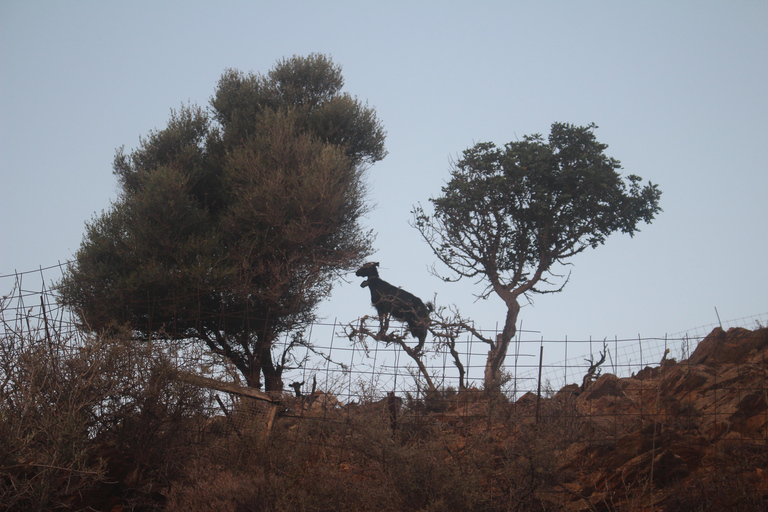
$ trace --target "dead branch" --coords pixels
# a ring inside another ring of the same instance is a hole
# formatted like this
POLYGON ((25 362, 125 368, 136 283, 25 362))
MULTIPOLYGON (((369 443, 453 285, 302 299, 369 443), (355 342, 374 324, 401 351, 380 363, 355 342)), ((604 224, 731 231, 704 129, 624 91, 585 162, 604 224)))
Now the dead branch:
POLYGON ((206 388, 265 401, 272 403, 276 403, 279 401, 268 394, 249 387, 244 387, 231 383, 224 382, 182 371, 176 371, 176 378, 181 381, 194 385, 206 388))
POLYGON ((484 343, 494 346, 492 340, 486 337, 476 328, 471 320, 463 318, 455 305, 447 307, 443 306, 436 309, 433 315, 435 319, 431 322, 430 331, 437 342, 438 347, 445 347, 448 351, 453 359, 453 364, 457 367, 459 374, 459 389, 466 389, 465 369, 455 345, 459 337, 465 334, 469 334, 484 343))
POLYGON ((600 353, 600 358, 596 363, 594 360, 594 356, 591 355, 589 359, 584 360, 591 364, 585 375, 582 382, 581 391, 585 391, 589 384, 595 380, 600 375, 601 371, 599 368, 605 361, 607 354, 607 344, 604 339, 603 345, 603 349, 600 353))
POLYGON ((370 317, 366 316, 360 319, 359 327, 349 324, 345 329, 345 333, 352 343, 360 343, 365 344, 365 339, 368 338, 387 344, 393 343, 401 347, 406 354, 415 362, 419 370, 419 374, 424 378, 430 391, 436 391, 436 387, 428 371, 421 358, 422 353, 418 346, 416 349, 410 347, 406 344, 404 336, 398 335, 393 332, 378 331, 374 332, 366 327, 365 322, 370 317))

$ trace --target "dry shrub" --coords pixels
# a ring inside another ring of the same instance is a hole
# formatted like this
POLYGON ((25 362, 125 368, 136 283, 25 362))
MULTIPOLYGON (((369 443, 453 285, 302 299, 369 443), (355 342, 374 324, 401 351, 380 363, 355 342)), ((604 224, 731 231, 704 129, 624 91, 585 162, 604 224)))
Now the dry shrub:
POLYGON ((711 469, 693 477, 682 486, 674 489, 664 504, 664 511, 677 512, 689 511, 693 512, 739 510, 766 510, 768 506, 768 479, 764 475, 764 468, 768 468, 768 452, 763 441, 732 436, 719 442, 711 469))
POLYGON ((184 478, 173 483, 167 493, 167 510, 255 511, 336 510, 363 510, 369 488, 359 482, 348 470, 348 464, 340 462, 338 443, 343 440, 346 430, 345 424, 325 418, 308 418, 300 420, 277 422, 271 432, 269 439, 241 437, 231 439, 226 451, 217 451, 210 444, 204 448, 209 451, 192 465, 184 478))
POLYGON ((92 336, 77 340, 52 333, 42 336, 18 333, 7 327, 0 343, 0 510, 47 510, 57 508, 108 508, 113 505, 152 507, 161 503, 160 486, 178 467, 178 455, 188 444, 190 426, 199 415, 207 396, 172 379, 174 368, 166 354, 134 342, 127 333, 114 333, 108 336, 92 336))
POLYGON ((338 415, 321 418, 309 417, 276 422, 268 440, 242 443, 234 452, 215 453, 199 458, 185 479, 173 483, 168 493, 167 510, 189 510, 191 506, 198 510, 283 511, 307 510, 362 511, 436 511, 485 509, 491 511, 481 484, 481 475, 462 447, 441 435, 439 428, 422 426, 420 436, 414 436, 409 428, 393 432, 388 415, 373 412, 363 415, 338 415))
POLYGON ((492 484, 495 501, 506 501, 507 505, 505 510, 524 511, 558 510, 551 502, 553 497, 562 493, 562 484, 560 480, 564 477, 559 472, 559 463, 562 452, 558 447, 562 444, 557 438, 555 430, 550 430, 551 424, 542 429, 533 424, 523 426, 498 446, 494 453, 493 462, 493 470, 489 471, 489 480, 492 484))

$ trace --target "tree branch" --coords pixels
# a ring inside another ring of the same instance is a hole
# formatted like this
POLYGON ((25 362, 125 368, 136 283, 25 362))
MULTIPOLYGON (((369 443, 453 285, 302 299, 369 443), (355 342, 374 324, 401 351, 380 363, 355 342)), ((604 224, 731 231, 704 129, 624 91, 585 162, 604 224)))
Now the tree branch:
POLYGON ((365 321, 370 316, 366 316, 360 319, 360 326, 356 327, 350 324, 345 328, 345 333, 353 344, 356 342, 355 337, 359 343, 361 338, 368 337, 377 341, 387 344, 393 343, 401 347, 406 354, 418 365, 419 372, 426 382, 430 391, 436 391, 437 389, 421 357, 423 353, 416 350, 408 346, 405 342, 405 337, 380 331, 374 332, 365 327, 365 321))

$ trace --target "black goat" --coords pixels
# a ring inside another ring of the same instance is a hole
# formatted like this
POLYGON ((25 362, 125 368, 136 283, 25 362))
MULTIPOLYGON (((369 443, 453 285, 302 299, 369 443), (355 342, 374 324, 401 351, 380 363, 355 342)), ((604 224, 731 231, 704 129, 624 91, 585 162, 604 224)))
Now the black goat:
POLYGON ((304 381, 300 382, 294 382, 289 385, 289 386, 293 388, 295 392, 295 396, 298 398, 302 398, 304 396, 301 391, 301 387, 304 385, 304 381))
POLYGON ((432 308, 426 306, 422 300, 410 293, 379 278, 377 268, 379 262, 369 262, 364 265, 356 272, 356 276, 368 278, 361 285, 361 287, 369 287, 372 303, 379 315, 381 324, 381 332, 384 333, 388 329, 389 315, 408 324, 410 333, 419 340, 416 351, 420 351, 424 344, 430 323, 429 314, 432 308))

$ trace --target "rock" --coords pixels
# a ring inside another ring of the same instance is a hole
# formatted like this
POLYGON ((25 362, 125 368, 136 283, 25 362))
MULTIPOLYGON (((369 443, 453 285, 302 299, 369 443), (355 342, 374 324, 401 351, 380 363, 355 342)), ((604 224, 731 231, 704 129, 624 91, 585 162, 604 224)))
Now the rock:
MULTIPOLYGON (((720 502, 729 503, 750 488, 748 505, 768 503, 768 452, 765 441, 768 437, 768 397, 765 392, 768 378, 768 328, 753 331, 743 329, 715 330, 702 341, 688 360, 643 369, 635 376, 623 379, 607 374, 600 377, 576 398, 580 425, 578 442, 564 452, 559 467, 568 474, 568 488, 573 490, 573 496, 563 510, 605 510, 609 502, 611 510, 634 510, 640 494, 646 506, 659 510, 703 510, 720 502)), ((555 395, 573 395, 565 388, 555 395)))
POLYGON ((581 393, 580 386, 574 383, 575 384, 570 384, 565 386, 558 391, 554 396, 555 399, 569 398, 575 396, 579 395, 581 393))
POLYGON ((522 395, 514 404, 516 406, 534 406, 537 401, 537 395, 534 393, 529 391, 522 395))
POLYGON ((716 328, 703 340, 699 344, 688 360, 689 364, 739 363, 745 361, 751 352, 765 348, 768 344, 768 328, 751 331, 741 328, 734 328, 724 331, 720 328, 716 328))
POLYGON ((579 400, 594 400, 606 396, 615 396, 613 397, 627 396, 624 392, 619 378, 611 374, 605 374, 600 376, 597 380, 590 384, 585 392, 580 395, 579 400))
POLYGON ((672 483, 690 474, 688 467, 683 458, 677 455, 670 450, 664 450, 653 458, 653 464, 652 469, 653 471, 652 480, 659 488, 663 488, 672 483))

